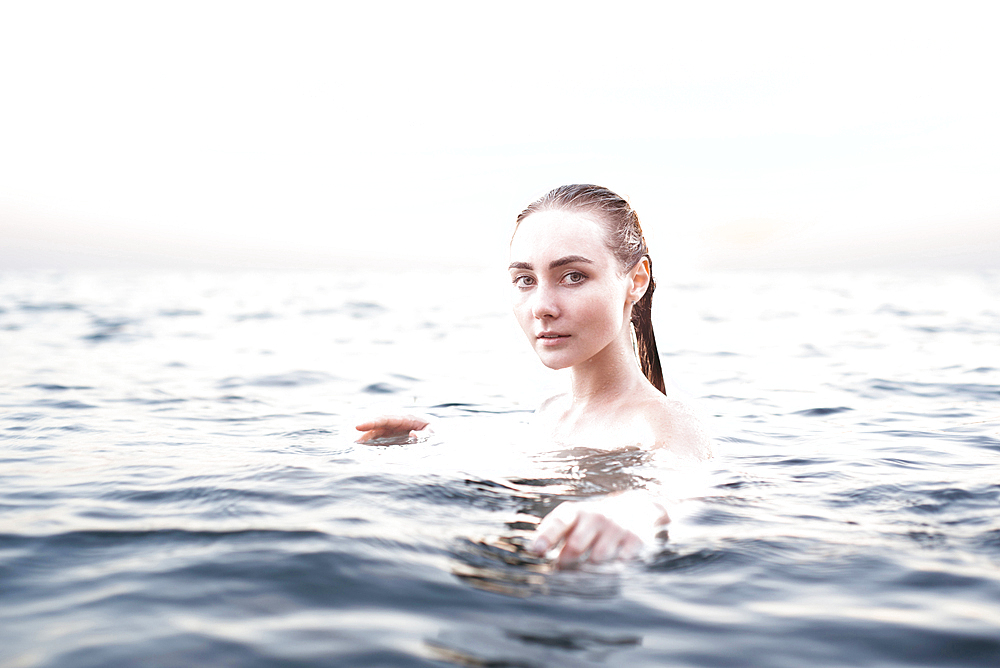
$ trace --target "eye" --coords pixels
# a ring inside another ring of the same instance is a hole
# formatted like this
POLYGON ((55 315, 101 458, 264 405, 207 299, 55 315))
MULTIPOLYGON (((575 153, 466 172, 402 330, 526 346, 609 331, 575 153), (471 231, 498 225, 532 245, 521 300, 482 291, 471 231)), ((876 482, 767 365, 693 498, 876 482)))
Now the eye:
POLYGON ((577 271, 573 271, 565 275, 563 279, 565 283, 572 284, 577 284, 581 283, 587 279, 587 276, 581 272, 577 271))
POLYGON ((532 276, 524 275, 519 275, 514 277, 512 281, 515 286, 521 289, 525 289, 534 285, 534 279, 532 276))

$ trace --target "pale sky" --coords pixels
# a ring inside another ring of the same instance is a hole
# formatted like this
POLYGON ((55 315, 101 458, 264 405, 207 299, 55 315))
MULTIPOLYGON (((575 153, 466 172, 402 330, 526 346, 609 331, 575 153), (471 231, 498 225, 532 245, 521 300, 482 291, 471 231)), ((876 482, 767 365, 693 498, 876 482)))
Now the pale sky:
POLYGON ((654 254, 672 267, 897 265, 1000 266, 1000 2, 663 2, 659 3, 533 2, 0 2, 0 268, 93 265, 336 266, 338 257, 365 264, 414 257, 442 263, 503 264, 512 219, 529 201, 563 182, 599 182, 629 197, 642 217, 654 254))

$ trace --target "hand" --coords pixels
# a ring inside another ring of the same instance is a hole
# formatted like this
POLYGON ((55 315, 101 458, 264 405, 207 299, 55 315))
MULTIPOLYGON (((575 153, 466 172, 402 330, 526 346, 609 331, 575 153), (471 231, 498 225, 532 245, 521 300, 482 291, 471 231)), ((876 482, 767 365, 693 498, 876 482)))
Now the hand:
POLYGON ((656 527, 670 521, 664 508, 648 498, 634 495, 623 495, 598 501, 564 502, 546 516, 537 529, 537 535, 528 550, 538 555, 544 555, 552 548, 563 544, 556 558, 556 567, 563 568, 585 561, 600 563, 616 559, 628 559, 636 556, 645 543, 643 536, 651 536, 656 527))
POLYGON ((361 423, 356 426, 357 430, 364 432, 357 440, 358 443, 368 443, 376 439, 408 437, 419 437, 421 431, 430 432, 429 425, 427 421, 412 415, 403 416, 382 416, 361 423))

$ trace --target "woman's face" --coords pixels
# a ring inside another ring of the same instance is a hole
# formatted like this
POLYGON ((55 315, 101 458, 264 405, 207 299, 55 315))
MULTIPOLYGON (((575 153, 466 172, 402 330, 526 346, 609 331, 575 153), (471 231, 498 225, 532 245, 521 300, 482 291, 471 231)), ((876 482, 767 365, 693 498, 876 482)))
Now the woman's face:
POLYGON ((630 343, 630 335, 623 333, 629 322, 629 301, 634 280, 634 271, 623 274, 620 264, 605 244, 603 228, 586 215, 557 210, 532 213, 520 223, 510 244, 510 274, 513 285, 513 311, 518 322, 543 364, 554 369, 567 368, 589 360, 603 352, 614 342, 621 346, 623 340, 630 343))

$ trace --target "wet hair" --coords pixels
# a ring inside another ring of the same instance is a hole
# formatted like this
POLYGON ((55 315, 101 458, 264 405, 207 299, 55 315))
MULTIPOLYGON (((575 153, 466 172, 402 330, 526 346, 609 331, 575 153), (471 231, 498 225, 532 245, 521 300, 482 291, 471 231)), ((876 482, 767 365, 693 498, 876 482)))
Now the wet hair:
POLYGON ((644 296, 634 304, 631 313, 631 322, 634 327, 639 361, 644 374, 654 387, 666 395, 662 370, 654 337, 651 317, 652 297, 656 285, 652 275, 652 264, 637 214, 625 199, 604 187, 588 184, 560 185, 525 208, 517 218, 515 229, 522 221, 533 213, 550 210, 559 210, 588 214, 605 227, 606 244, 626 271, 631 271, 645 256, 649 262, 650 280, 644 296))

